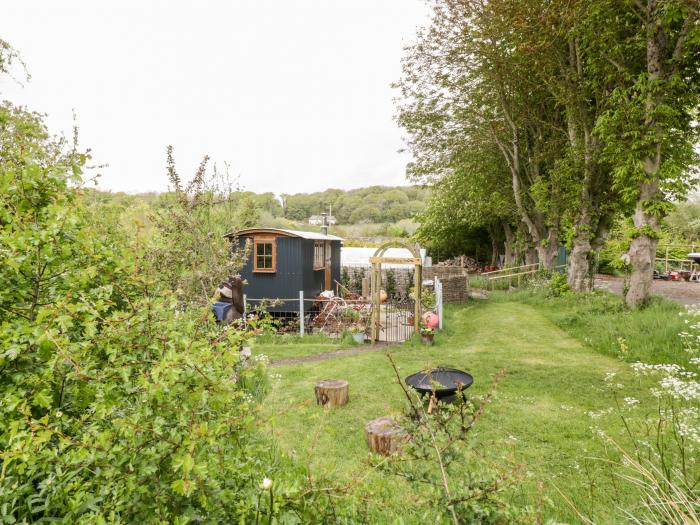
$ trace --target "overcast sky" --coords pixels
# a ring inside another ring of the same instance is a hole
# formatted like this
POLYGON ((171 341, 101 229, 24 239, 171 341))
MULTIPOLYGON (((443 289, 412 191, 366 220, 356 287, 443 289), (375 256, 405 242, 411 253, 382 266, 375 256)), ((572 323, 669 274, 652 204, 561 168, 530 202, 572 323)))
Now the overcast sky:
POLYGON ((101 187, 112 190, 145 191, 166 189, 165 152, 167 144, 174 145, 179 174, 189 178, 204 153, 221 165, 227 161, 243 186, 254 191, 300 192, 381 184, 403 184, 407 154, 399 154, 402 134, 393 119, 395 91, 389 85, 399 78, 403 46, 413 41, 418 27, 427 23, 428 9, 424 0, 248 0, 170 1, 122 0, 118 2, 20 0, 3 2, 0 35, 20 51, 32 79, 22 87, 4 79, 0 85, 0 96, 48 114, 51 131, 70 133, 73 109, 77 115, 82 145, 92 148, 95 162, 110 164, 102 170, 101 187))

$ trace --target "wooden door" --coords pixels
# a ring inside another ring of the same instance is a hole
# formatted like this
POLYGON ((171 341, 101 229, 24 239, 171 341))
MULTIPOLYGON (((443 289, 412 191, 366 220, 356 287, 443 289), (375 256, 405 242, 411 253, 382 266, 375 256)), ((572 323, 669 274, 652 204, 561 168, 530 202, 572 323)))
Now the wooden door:
POLYGON ((332 290, 331 275, 331 242, 326 240, 324 249, 325 257, 325 283, 324 290, 332 290))

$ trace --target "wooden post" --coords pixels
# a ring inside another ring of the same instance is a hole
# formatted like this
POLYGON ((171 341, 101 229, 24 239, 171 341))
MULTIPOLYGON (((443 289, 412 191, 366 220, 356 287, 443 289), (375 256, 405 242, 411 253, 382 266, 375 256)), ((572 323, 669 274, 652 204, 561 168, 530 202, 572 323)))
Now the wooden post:
POLYGON ((669 247, 670 246, 666 245, 665 256, 665 273, 668 274, 669 270, 669 247))
POLYGON ((349 385, 347 381, 343 380, 323 380, 315 385, 315 396, 317 405, 331 407, 339 407, 345 405, 349 399, 349 385))
POLYGON ((401 452, 401 445, 407 438, 405 431, 389 416, 383 416, 367 423, 365 428, 368 445, 371 451, 387 456, 401 452))
POLYGON ((369 280, 366 276, 362 278, 361 285, 361 293, 362 297, 366 298, 370 298, 370 289, 371 291, 370 284, 371 280, 370 282, 371 276, 369 280))

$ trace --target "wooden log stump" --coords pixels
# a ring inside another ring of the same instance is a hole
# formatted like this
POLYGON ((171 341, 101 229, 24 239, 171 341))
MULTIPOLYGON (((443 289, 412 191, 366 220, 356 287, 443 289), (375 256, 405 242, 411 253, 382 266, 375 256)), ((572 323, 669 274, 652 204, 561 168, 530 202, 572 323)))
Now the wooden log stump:
POLYGON ((343 406, 348 402, 349 396, 349 385, 347 381, 343 380, 323 380, 315 385, 315 395, 317 404, 322 406, 335 407, 343 406))
POLYGON ((402 444, 406 441, 407 436, 404 430, 389 416, 384 416, 368 422, 365 428, 368 445, 371 451, 386 456, 402 452, 402 444))

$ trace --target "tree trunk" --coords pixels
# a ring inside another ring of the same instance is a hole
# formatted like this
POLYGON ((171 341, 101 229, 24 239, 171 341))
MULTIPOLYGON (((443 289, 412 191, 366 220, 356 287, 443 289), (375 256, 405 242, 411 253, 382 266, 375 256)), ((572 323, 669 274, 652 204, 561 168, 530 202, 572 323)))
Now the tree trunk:
POLYGON ((541 268, 547 270, 554 270, 556 265, 556 260, 559 247, 558 236, 554 228, 549 230, 549 234, 546 243, 538 243, 535 248, 536 248, 537 254, 541 268))
POLYGON ((528 246, 525 252, 525 264, 528 265, 536 264, 537 262, 537 250, 533 247, 528 246))
POLYGON ((498 241, 495 237, 491 237, 491 265, 494 266, 498 266, 499 247, 499 243, 498 241))
POLYGON ((315 395, 317 404, 322 406, 333 407, 337 407, 345 405, 348 401, 349 397, 349 386, 347 381, 343 380, 322 380, 315 387, 315 395))
POLYGON ((590 291, 590 281, 589 277, 590 271, 590 263, 591 245, 586 235, 582 235, 575 238, 568 262, 568 276, 567 281, 570 288, 577 292, 585 292, 590 291))
POLYGON ((506 267, 515 266, 515 237, 509 223, 503 221, 502 225, 503 227, 505 240, 504 241, 504 250, 505 254, 504 259, 504 264, 506 267))
MULTIPOLYGON (((654 183, 643 183, 633 217, 633 221, 638 233, 632 240, 628 254, 630 258, 631 272, 629 287, 626 297, 627 306, 634 307, 643 306, 648 300, 651 294, 658 238, 655 233, 659 231, 659 221, 657 217, 645 211, 645 203, 658 199, 658 185, 654 183)), ((658 158, 649 161, 658 168, 658 158)), ((648 167, 653 169, 653 165, 648 167)))
POLYGON ((408 437, 405 432, 390 416, 385 416, 368 422, 365 429, 368 445, 371 451, 387 456, 401 452, 401 447, 408 437))
POLYGON ((490 266, 498 266, 499 252, 499 231, 498 227, 490 223, 487 227, 491 245, 491 253, 490 266))
MULTIPOLYGON (((575 234, 573 240, 573 246, 568 261, 568 270, 567 283, 572 290, 578 292, 586 292, 590 291, 591 280, 589 279, 590 273, 590 265, 592 248, 591 243, 592 220, 588 203, 581 201, 581 209, 576 218, 575 229, 575 234)), ((584 188, 582 201, 588 193, 584 188)))

